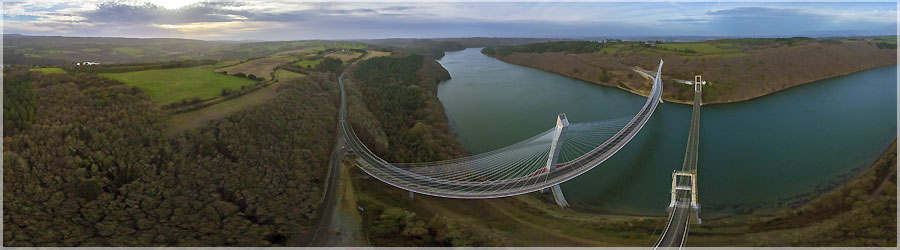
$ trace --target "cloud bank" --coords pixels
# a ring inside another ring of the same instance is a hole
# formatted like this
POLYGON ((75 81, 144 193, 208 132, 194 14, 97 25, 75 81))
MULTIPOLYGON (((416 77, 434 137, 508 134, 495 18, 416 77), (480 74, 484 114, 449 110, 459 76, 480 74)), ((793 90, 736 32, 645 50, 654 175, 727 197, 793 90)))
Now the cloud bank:
POLYGON ((16 33, 34 35, 147 37, 171 37, 220 40, 364 39, 371 38, 416 37, 420 38, 489 36, 494 37, 569 37, 667 35, 725 36, 827 36, 896 34, 897 12, 895 3, 607 3, 304 3, 273 1, 236 0, 187 3, 163 1, 148 2, 16 1, 3 2, 4 33, 16 33))

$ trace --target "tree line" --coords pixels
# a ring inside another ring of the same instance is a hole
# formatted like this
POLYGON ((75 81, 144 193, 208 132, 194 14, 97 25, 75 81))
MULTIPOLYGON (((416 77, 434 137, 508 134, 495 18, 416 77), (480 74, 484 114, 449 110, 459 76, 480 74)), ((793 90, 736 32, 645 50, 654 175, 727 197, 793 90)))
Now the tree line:
POLYGON ((351 120, 360 126, 378 126, 384 133, 387 147, 379 147, 378 139, 363 130, 362 139, 374 148, 375 152, 387 160, 394 162, 423 162, 454 158, 464 154, 462 148, 450 133, 443 107, 437 99, 437 83, 443 80, 449 79, 449 74, 434 61, 416 53, 397 57, 377 57, 359 62, 352 72, 351 77, 356 84, 351 86, 358 86, 362 103, 378 122, 367 122, 363 116, 356 113, 351 114, 351 120))

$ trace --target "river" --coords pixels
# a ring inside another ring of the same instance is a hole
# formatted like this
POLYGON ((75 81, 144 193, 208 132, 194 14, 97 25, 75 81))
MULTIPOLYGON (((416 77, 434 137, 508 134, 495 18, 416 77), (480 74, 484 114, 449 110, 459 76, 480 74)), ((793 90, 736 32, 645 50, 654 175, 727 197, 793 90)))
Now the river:
MULTIPOLYGON (((781 207, 850 175, 873 161, 896 136, 897 75, 896 66, 891 65, 810 83, 744 102, 702 106, 699 163, 699 199, 705 215, 728 214, 745 212, 752 208, 768 209, 781 207)), ((482 55, 477 47, 448 53, 438 61, 450 72, 452 79, 441 83, 438 88, 438 95, 445 108, 455 135, 469 153, 479 153, 502 147, 532 136, 554 126, 557 113, 566 113, 571 123, 610 119, 635 115, 647 99, 616 88, 607 87, 531 68, 510 64, 482 55)), ((561 185, 567 199, 577 208, 603 212, 640 215, 665 215, 668 202, 672 170, 681 169, 690 121, 690 105, 663 103, 640 133, 624 148, 598 167, 561 185)))

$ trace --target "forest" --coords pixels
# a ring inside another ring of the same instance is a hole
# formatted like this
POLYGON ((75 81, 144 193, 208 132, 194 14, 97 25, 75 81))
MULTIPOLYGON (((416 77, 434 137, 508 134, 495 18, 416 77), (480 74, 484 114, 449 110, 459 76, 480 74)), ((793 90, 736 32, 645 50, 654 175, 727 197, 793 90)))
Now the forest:
POLYGON ((359 95, 350 98, 351 120, 356 128, 362 128, 360 135, 366 144, 374 146, 374 152, 391 162, 422 162, 456 158, 465 153, 450 132, 442 106, 437 98, 437 84, 442 80, 449 79, 449 73, 433 60, 417 54, 410 54, 396 57, 376 57, 357 63, 351 72, 350 88, 358 87, 359 95), (354 98, 360 98, 366 111, 353 111, 361 104, 355 103, 354 98), (367 132, 379 128, 384 132, 367 132), (368 121, 377 118, 377 122, 368 121))
POLYGON ((611 43, 602 43, 594 41, 558 41, 554 42, 534 43, 515 46, 504 46, 494 47, 491 49, 484 50, 484 54, 492 56, 505 56, 515 52, 528 52, 533 53, 556 52, 583 53, 591 53, 599 51, 604 47, 608 47, 611 43))
POLYGON ((17 109, 17 115, 4 115, 4 125, 11 124, 4 133, 4 246, 283 246, 298 234, 308 233, 313 230, 330 152, 333 142, 339 97, 335 76, 328 74, 314 74, 282 84, 275 98, 267 103, 243 110, 201 127, 169 137, 166 132, 166 116, 140 89, 92 74, 43 74, 16 66, 4 68, 4 108, 17 109))

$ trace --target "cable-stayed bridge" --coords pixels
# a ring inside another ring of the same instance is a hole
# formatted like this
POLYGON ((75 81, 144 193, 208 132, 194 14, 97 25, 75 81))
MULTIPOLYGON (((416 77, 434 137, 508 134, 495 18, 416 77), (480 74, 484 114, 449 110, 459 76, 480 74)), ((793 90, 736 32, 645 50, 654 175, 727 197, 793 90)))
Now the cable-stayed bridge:
MULTIPOLYGON (((368 174, 386 183, 412 192, 440 197, 473 199, 511 196, 546 189, 552 187, 560 205, 566 204, 557 185, 575 177, 599 165, 621 149, 636 135, 647 122, 661 101, 662 85, 660 77, 652 78, 653 84, 647 101, 635 116, 602 121, 569 124, 567 117, 563 114, 559 114, 556 126, 530 138, 509 146, 489 152, 462 158, 436 162, 414 163, 390 163, 370 151, 357 137, 347 117, 346 108, 346 95, 341 77, 340 79, 342 100, 340 110, 341 129, 349 146, 360 159, 359 167, 368 174)), ((661 59, 656 76, 660 76, 663 63, 661 59)))

